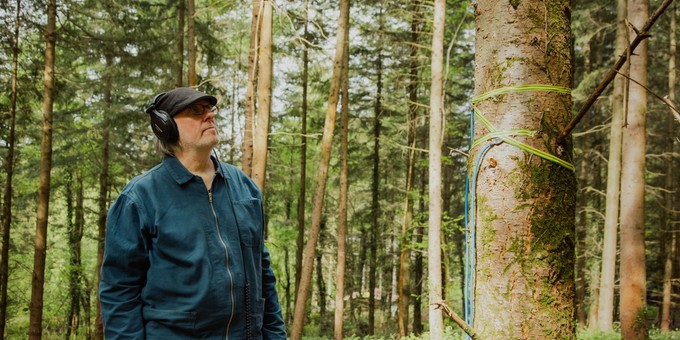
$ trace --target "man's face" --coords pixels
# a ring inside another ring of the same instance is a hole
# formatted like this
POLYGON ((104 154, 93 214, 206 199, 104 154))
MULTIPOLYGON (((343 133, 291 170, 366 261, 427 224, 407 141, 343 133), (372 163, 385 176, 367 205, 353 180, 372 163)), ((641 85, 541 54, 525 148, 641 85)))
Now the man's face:
POLYGON ((214 146, 219 142, 215 121, 215 113, 211 111, 212 105, 206 100, 200 100, 173 117, 176 123, 179 131, 179 142, 182 148, 186 151, 192 150, 196 151, 198 150, 211 151, 214 146))

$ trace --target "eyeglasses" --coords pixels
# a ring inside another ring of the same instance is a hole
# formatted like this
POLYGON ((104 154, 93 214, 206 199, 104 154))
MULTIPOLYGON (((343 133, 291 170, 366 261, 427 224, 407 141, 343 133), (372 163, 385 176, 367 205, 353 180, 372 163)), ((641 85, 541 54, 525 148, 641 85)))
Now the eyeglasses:
POLYGON ((213 113, 217 113, 217 107, 213 105, 196 104, 192 104, 189 108, 192 113, 193 114, 199 116, 204 114, 206 110, 208 110, 213 113))

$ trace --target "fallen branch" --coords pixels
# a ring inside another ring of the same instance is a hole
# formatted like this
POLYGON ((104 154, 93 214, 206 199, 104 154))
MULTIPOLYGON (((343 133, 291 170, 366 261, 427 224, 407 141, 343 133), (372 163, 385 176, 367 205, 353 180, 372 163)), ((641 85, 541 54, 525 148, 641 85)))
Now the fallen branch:
POLYGON ((436 310, 440 308, 459 326, 469 335, 471 339, 477 339, 476 331, 470 326, 454 312, 442 301, 442 302, 433 303, 436 310))
POLYGON ((604 80, 599 84, 595 90, 587 99, 583 106, 574 118, 565 128, 557 139, 557 144, 563 144, 566 138, 571 132, 615 77, 617 73, 625 63, 627 59, 627 55, 632 54, 635 49, 642 41, 650 36, 648 32, 659 17, 674 0, 665 0, 653 14, 639 31, 636 30, 637 35, 623 55, 621 55, 613 67, 606 75, 604 80))

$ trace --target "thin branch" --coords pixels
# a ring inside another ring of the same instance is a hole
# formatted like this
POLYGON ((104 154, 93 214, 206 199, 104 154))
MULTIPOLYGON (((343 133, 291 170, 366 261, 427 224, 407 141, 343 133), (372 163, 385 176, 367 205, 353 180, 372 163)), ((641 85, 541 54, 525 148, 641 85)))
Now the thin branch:
POLYGON ((671 111, 674 115, 676 119, 680 122, 680 111, 676 108, 674 104, 670 99, 666 97, 662 97, 654 92, 644 85, 626 75, 622 73, 617 71, 617 73, 631 81, 642 87, 648 92, 660 100, 671 109, 671 111))
POLYGON ((557 144, 563 144, 566 138, 585 115, 599 97, 615 77, 618 70, 620 70, 626 61, 628 52, 632 53, 639 44, 645 39, 649 37, 648 32, 659 17, 674 0, 665 0, 653 14, 645 24, 628 48, 627 47, 626 55, 622 55, 615 64, 613 68, 608 72, 605 78, 588 98, 578 113, 570 123, 565 128, 557 139, 557 144))

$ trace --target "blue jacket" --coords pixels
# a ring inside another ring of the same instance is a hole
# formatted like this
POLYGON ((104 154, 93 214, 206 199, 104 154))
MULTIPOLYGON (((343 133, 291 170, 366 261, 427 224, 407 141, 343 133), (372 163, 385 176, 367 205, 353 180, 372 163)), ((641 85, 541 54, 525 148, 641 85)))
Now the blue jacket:
POLYGON ((107 223, 107 231, 99 291, 102 317, 107 340, 118 339, 285 339, 286 335, 269 254, 263 243, 263 218, 261 193, 253 181, 237 168, 225 163, 220 164, 209 192, 201 178, 192 174, 174 157, 165 157, 162 163, 134 179, 126 186, 110 208, 107 223))

